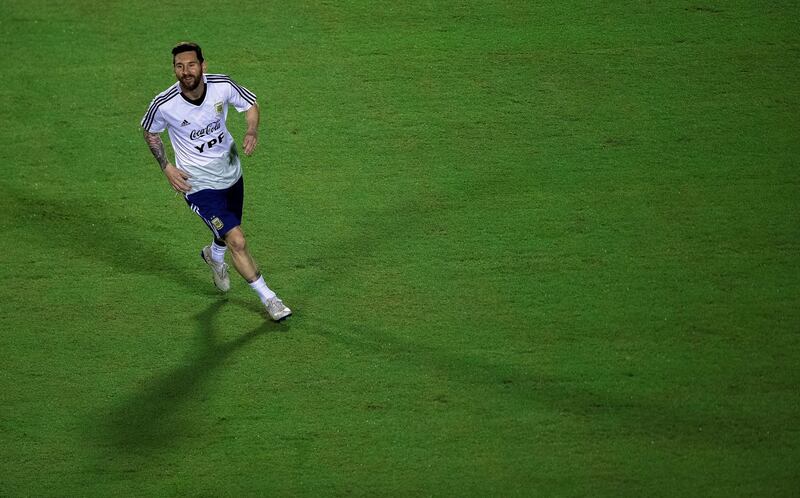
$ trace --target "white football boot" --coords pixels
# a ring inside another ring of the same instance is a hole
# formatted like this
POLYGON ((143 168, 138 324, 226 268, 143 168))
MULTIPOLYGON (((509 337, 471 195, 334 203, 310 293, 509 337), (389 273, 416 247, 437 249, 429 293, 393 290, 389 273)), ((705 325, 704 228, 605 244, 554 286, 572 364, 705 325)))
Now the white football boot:
POLYGON ((201 258, 206 262, 211 269, 215 286, 222 292, 227 292, 230 288, 230 281, 228 273, 228 266, 225 262, 217 263, 212 259, 211 248, 210 246, 205 246, 200 253, 201 258))
POLYGON ((292 311, 286 306, 284 304, 281 299, 276 296, 272 298, 267 300, 265 305, 266 309, 272 320, 277 322, 291 315, 292 311))

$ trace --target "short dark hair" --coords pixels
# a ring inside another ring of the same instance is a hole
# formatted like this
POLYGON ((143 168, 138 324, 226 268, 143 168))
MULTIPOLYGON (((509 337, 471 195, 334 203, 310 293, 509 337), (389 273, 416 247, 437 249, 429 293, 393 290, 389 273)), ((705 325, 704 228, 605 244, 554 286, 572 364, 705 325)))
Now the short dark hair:
POLYGON ((180 42, 172 49, 173 61, 173 65, 175 60, 175 56, 180 53, 191 51, 195 51, 198 60, 201 64, 204 60, 201 47, 197 44, 192 42, 180 42))

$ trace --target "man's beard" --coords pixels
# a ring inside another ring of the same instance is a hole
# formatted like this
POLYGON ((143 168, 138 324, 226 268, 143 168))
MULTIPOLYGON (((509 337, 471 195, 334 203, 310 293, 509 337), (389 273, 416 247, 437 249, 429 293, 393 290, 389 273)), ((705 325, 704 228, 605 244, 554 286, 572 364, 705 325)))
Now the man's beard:
POLYGON ((198 87, 201 80, 202 75, 196 77, 192 76, 188 78, 192 83, 187 83, 187 78, 181 79, 180 82, 182 88, 187 91, 194 91, 198 87))

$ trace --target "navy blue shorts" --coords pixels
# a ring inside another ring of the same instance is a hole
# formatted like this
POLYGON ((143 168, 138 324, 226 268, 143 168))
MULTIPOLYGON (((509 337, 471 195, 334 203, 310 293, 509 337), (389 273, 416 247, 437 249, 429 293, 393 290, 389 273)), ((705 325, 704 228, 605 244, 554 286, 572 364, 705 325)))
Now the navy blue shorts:
POLYGON ((236 183, 227 189, 216 190, 212 189, 205 189, 186 196, 186 200, 193 212, 199 215, 213 233, 216 239, 223 240, 227 232, 241 224, 244 192, 242 176, 236 183))

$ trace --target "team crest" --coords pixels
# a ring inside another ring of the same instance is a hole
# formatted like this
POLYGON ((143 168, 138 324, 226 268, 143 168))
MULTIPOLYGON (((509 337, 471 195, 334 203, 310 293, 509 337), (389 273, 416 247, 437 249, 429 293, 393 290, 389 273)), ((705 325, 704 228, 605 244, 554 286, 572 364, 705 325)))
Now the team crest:
POLYGON ((222 102, 219 102, 215 103, 215 109, 217 114, 220 115, 223 113, 223 104, 222 102))
POLYGON ((213 217, 211 220, 212 225, 218 230, 222 229, 224 226, 223 222, 217 217, 213 217))

